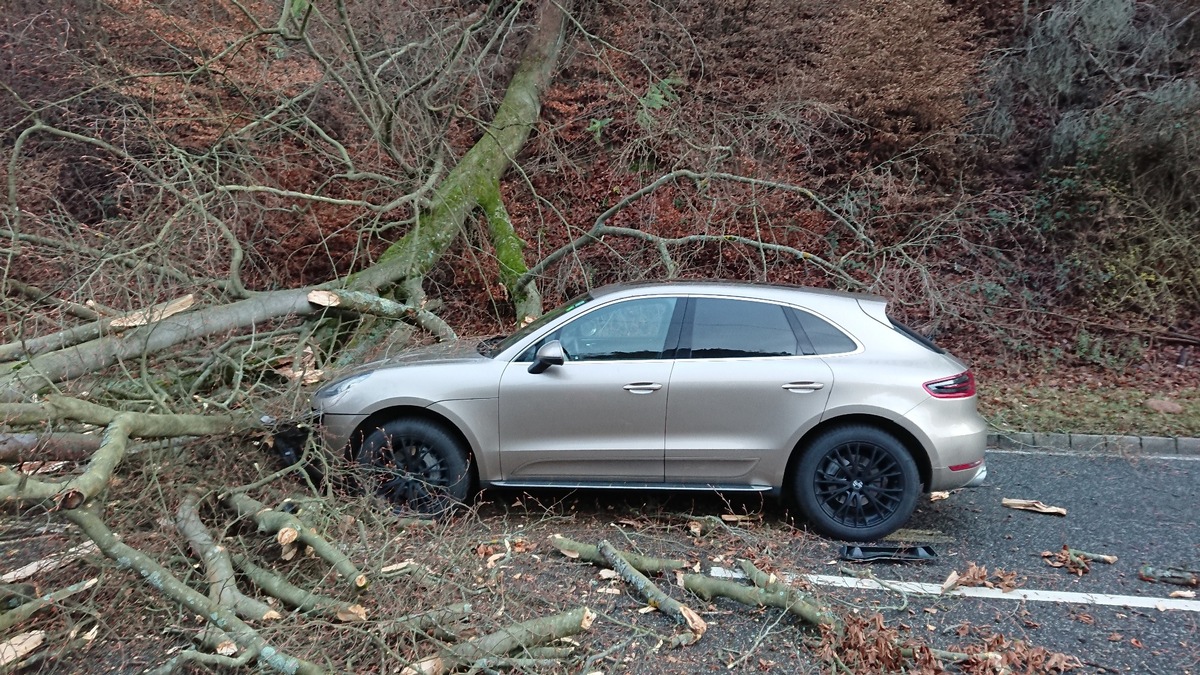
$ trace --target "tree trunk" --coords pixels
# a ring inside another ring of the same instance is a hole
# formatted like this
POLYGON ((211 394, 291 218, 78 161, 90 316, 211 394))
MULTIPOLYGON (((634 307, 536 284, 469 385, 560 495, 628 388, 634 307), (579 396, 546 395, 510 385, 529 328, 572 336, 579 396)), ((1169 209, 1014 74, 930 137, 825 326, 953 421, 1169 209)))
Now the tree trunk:
MULTIPOLYGON (((550 81, 562 45, 565 14, 563 6, 552 0, 542 2, 540 17, 536 32, 525 49, 521 62, 492 121, 482 135, 445 178, 431 198, 432 205, 419 217, 415 226, 400 240, 389 247, 374 265, 351 276, 347 281, 349 287, 374 292, 407 279, 424 277, 459 235, 469 214, 482 206, 491 218, 502 212, 499 202, 499 180, 522 148, 537 123, 541 109, 541 95, 550 81)), ((493 236, 500 244, 502 276, 513 285, 509 289, 511 298, 528 310, 530 282, 514 285, 524 274, 525 266, 516 235, 493 217, 493 236)))

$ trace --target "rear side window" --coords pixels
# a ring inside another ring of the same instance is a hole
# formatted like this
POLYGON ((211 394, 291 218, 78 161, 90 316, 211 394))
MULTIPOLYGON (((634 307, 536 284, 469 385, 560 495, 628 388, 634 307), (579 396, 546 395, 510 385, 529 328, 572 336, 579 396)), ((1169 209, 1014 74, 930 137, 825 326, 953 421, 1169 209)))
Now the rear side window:
POLYGON ((692 302, 690 329, 690 358, 721 358, 794 356, 799 353, 798 340, 781 306, 769 303, 717 298, 696 298, 692 302))
POLYGON ((852 352, 857 349, 857 345, 851 338, 828 322, 814 315, 802 310, 794 310, 794 315, 811 343, 815 354, 822 355, 838 354, 852 352))

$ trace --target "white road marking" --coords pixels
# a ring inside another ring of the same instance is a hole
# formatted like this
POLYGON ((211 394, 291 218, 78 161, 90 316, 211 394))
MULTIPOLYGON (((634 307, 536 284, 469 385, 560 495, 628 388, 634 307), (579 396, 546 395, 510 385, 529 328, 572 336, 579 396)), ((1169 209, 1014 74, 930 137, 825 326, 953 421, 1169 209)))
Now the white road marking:
MULTIPOLYGON (((1018 588, 1007 592, 1000 589, 980 587, 959 587, 943 594, 940 584, 914 582, 888 581, 831 575, 785 575, 785 581, 801 579, 817 585, 863 590, 880 590, 901 591, 909 594, 954 597, 971 597, 1020 601, 1052 602, 1154 609, 1200 612, 1200 601, 1171 598, 1055 591, 1018 588)), ((714 566, 710 571, 710 577, 731 579, 744 579, 745 575, 740 570, 732 570, 714 566)))
POLYGON ((911 582, 887 581, 830 575, 802 575, 801 578, 818 585, 865 590, 895 590, 916 595, 944 595, 952 597, 975 597, 982 598, 1098 605, 1200 612, 1200 601, 1171 598, 1159 598, 1140 596, 1069 592, 1016 588, 1007 592, 997 588, 975 587, 960 587, 943 594, 940 584, 911 582))

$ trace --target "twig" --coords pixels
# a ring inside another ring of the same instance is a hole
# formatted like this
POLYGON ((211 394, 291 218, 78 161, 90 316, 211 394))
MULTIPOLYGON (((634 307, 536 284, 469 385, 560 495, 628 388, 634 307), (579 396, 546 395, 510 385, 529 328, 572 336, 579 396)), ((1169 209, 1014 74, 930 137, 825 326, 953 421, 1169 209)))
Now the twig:
POLYGON ((256 631, 231 612, 217 605, 202 594, 183 583, 170 572, 144 553, 121 542, 102 520, 87 509, 76 509, 63 512, 66 518, 81 528, 85 534, 95 542, 102 552, 121 567, 136 570, 146 582, 169 598, 181 603, 194 613, 205 618, 217 627, 227 632, 240 648, 251 651, 260 664, 289 675, 323 675, 323 670, 315 664, 289 655, 273 647, 256 631))

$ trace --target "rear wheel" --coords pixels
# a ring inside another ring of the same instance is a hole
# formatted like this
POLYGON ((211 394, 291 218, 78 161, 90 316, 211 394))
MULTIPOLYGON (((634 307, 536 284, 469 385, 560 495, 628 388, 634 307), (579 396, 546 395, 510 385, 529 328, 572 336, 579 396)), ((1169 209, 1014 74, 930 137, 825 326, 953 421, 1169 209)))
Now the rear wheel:
POLYGON ((365 491, 390 503, 397 509, 429 515, 441 514, 470 495, 471 480, 466 452, 456 437, 439 424, 423 419, 403 418, 388 422, 368 432, 355 456, 362 471, 365 491))
POLYGON ((852 541, 871 541, 886 536, 906 523, 914 509, 922 488, 916 463, 902 443, 890 434, 874 427, 855 425, 830 430, 812 441, 797 465, 791 481, 792 494, 800 511, 813 529, 827 536, 852 541))

